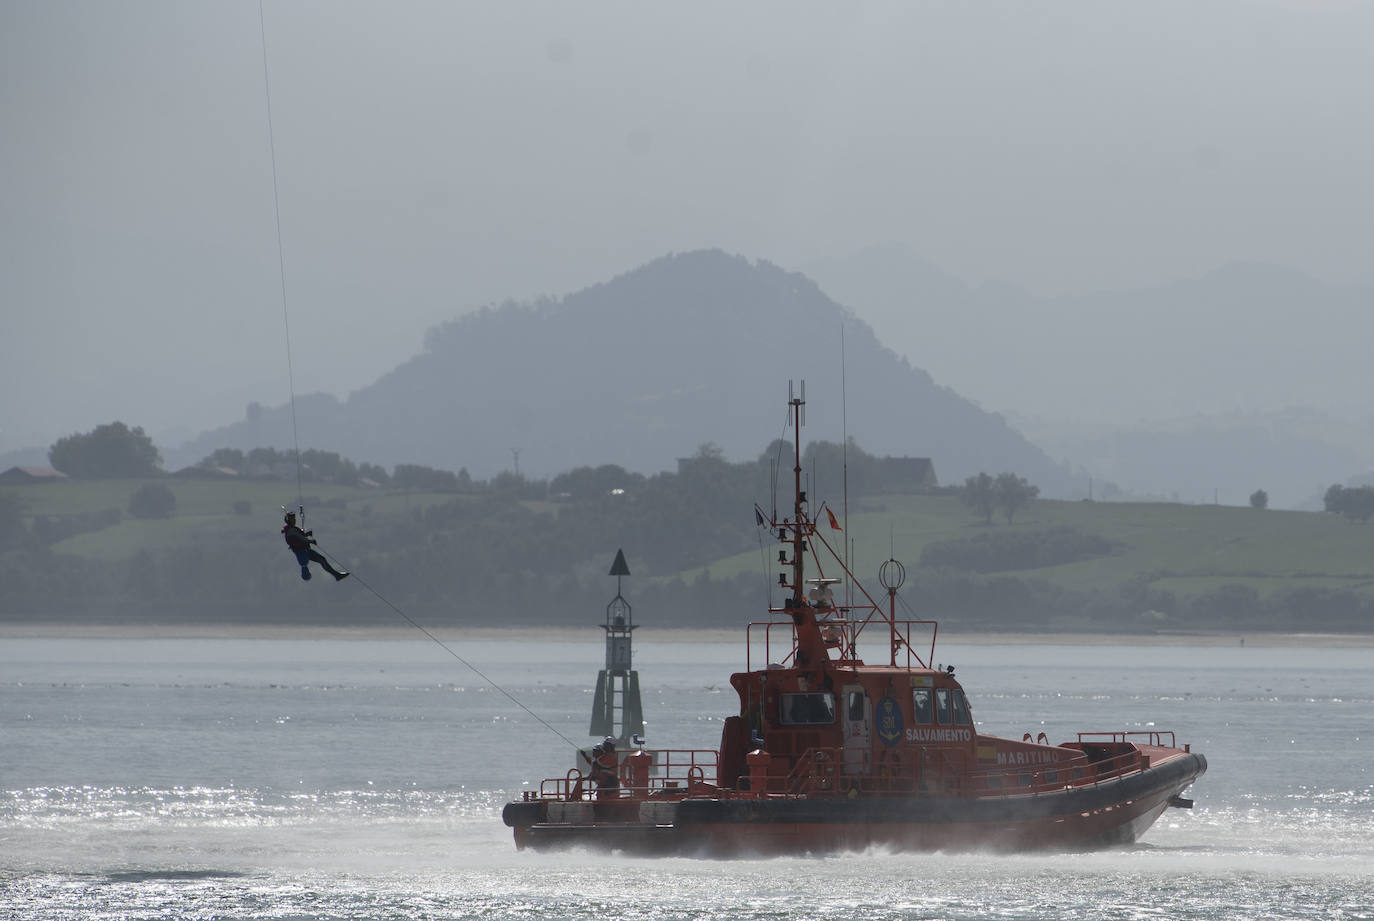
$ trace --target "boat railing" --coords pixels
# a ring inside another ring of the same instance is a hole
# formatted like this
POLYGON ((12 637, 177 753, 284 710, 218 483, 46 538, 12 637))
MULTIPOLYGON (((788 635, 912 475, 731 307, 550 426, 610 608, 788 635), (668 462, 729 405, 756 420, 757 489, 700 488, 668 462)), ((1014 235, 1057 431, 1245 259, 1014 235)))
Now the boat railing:
MULTIPOLYGON (((931 789, 979 797, 1001 797, 1059 791, 1068 788, 1096 785, 1150 767, 1150 756, 1131 743, 1138 739, 1151 746, 1173 747, 1174 733, 1169 731, 1081 732, 1079 745, 1092 756, 1091 746, 1121 746, 1121 751, 1103 751, 1088 759, 1037 765, 1004 765, 983 769, 965 770, 962 759, 950 760, 952 753, 946 753, 945 763, 920 766, 899 762, 868 771, 866 764, 852 759, 860 753, 841 747, 811 747, 798 754, 785 774, 766 769, 749 775, 749 781, 734 795, 763 796, 841 796, 853 791, 867 795, 907 793, 935 782, 931 789)), ((714 788, 720 756, 716 750, 644 750, 651 757, 652 770, 636 772, 629 758, 620 759, 619 772, 620 785, 613 797, 643 798, 686 795, 714 788)), ((543 780, 538 798, 568 800, 600 798, 593 782, 574 768, 562 777, 543 780)), ((773 758, 774 770, 785 761, 773 758)))
MULTIPOLYGON (((643 752, 649 756, 651 766, 639 777, 629 757, 621 758, 617 767, 619 786, 612 796, 641 798, 672 793, 687 793, 704 785, 714 783, 719 759, 718 751, 710 750, 647 750, 643 752)), ((569 800, 606 798, 606 791, 598 791, 590 776, 574 768, 562 777, 543 779, 538 795, 538 799, 569 800)), ((536 798, 527 792, 526 799, 536 798)))
MULTIPOLYGON (((572 768, 562 777, 544 779, 541 783, 537 798, 542 799, 573 800, 582 799, 585 793, 590 793, 592 785, 580 770, 572 768)), ((526 790, 523 797, 527 800, 536 798, 532 791, 526 790)))
POLYGON ((777 796, 817 796, 838 795, 846 792, 864 778, 848 772, 846 768, 859 762, 846 760, 856 753, 840 748, 817 747, 807 749, 794 759, 763 754, 761 760, 753 765, 734 795, 754 797, 777 796), (791 768, 784 774, 780 770, 790 762, 791 768))
POLYGON ((1128 743, 1143 744, 1155 747, 1177 748, 1174 731, 1140 730, 1127 731, 1078 732, 1078 741, 1080 745, 1097 743, 1128 744, 1128 743))
POLYGON ((839 781, 843 764, 843 749, 833 748, 813 748, 805 751, 798 759, 786 782, 787 792, 802 795, 824 796, 838 792, 840 787, 839 781))
POLYGON ((620 765, 621 787, 631 795, 649 795, 678 792, 685 793, 703 784, 714 783, 718 773, 719 755, 716 750, 691 750, 656 749, 644 751, 652 757, 652 769, 646 778, 636 778, 628 759, 622 759, 620 765))
POLYGON ((1074 787, 1093 786, 1140 770, 1149 766, 1148 758, 1133 748, 1094 762, 1073 761, 1033 766, 1006 766, 969 772, 966 779, 968 794, 980 797, 996 797, 1055 792, 1074 787))
MULTIPOLYGON (((751 622, 747 628, 746 671, 754 671, 756 667, 795 667, 796 639, 792 620, 751 622)), ((901 620, 895 622, 891 640, 891 664, 908 668, 929 668, 933 658, 938 622, 930 620, 901 620), (925 658, 914 646, 912 638, 922 629, 930 630, 930 646, 925 658), (905 662, 898 660, 904 656, 905 662)), ((859 639, 870 623, 870 618, 854 619, 857 609, 841 607, 828 616, 822 616, 817 622, 827 647, 838 649, 838 658, 833 664, 843 665, 859 661, 859 639)))
POLYGON ((751 778, 749 793, 755 796, 777 795, 814 796, 846 795, 852 790, 865 795, 909 793, 919 785, 930 792, 956 792, 977 797, 1001 797, 1059 791, 1068 788, 1095 785, 1149 767, 1149 758, 1134 747, 1092 762, 1078 761, 1031 766, 1002 766, 965 772, 963 759, 947 757, 944 763, 921 766, 895 764, 889 769, 861 773, 846 771, 848 750, 838 748, 808 748, 796 758, 789 773, 751 778))
POLYGON ((875 771, 859 751, 840 747, 818 747, 805 750, 797 759, 788 775, 771 775, 762 783, 752 783, 751 790, 755 795, 826 796, 842 796, 851 794, 878 795, 910 792, 915 788, 911 772, 902 769, 900 764, 880 765, 875 771))

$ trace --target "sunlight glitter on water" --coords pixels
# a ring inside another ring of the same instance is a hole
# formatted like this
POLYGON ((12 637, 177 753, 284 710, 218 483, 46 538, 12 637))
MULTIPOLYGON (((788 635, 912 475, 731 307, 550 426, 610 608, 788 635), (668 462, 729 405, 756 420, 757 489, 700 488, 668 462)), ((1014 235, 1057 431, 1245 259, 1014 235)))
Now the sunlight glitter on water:
MULTIPOLYGON (((202 823, 169 824, 146 814, 141 821, 96 822, 96 831, 65 822, 24 833, 10 825, 7 844, 23 846, 28 872, 5 871, 0 906, 8 917, 54 921, 79 906, 83 918, 201 918, 341 919, 402 918, 582 919, 641 918, 651 921, 730 917, 750 921, 1002 918, 1027 921, 1092 917, 1205 919, 1366 917, 1373 880, 1369 838, 1354 855, 1334 847, 1321 854, 1308 850, 1317 834, 1275 846, 1262 831, 1286 825, 1291 817, 1275 813, 1243 815, 1210 812, 1161 823, 1148 846, 1078 855, 896 854, 879 851, 825 858, 718 861, 695 859, 649 860, 575 852, 546 855, 515 851, 489 804, 467 803, 464 817, 448 815, 436 800, 409 816, 377 816, 364 804, 337 806, 327 815, 300 813, 293 822, 232 828, 207 815, 202 823)), ((1359 825, 1338 836, 1355 840, 1368 829, 1359 825)))
MULTIPOLYGON (((753 921, 923 919, 999 918, 1020 921, 1079 918, 1290 919, 1368 918, 1368 879, 1353 875, 1296 873, 1275 877, 1241 859, 1188 869, 1189 855, 1175 855, 1163 865, 1133 859, 1075 860, 938 855, 915 858, 873 853, 814 861, 639 861, 568 854, 526 865, 469 863, 470 853, 456 852, 450 869, 358 866, 351 870, 194 873, 109 874, 98 878, 28 877, 22 893, 5 890, 33 905, 82 904, 87 918, 151 919, 163 917, 309 919, 415 918, 450 919, 640 919, 662 921, 729 917, 753 921)), ((40 921, 64 917, 60 912, 39 910, 20 916, 40 921)))
MULTIPOLYGON (((0 684, 0 719, 8 748, 0 806, 0 917, 29 921, 193 919, 597 919, 703 919, 869 921, 920 919, 1363 919, 1374 918, 1374 833, 1367 708, 1348 701, 1374 701, 1374 667, 1355 654, 1244 650, 1172 651, 1152 665, 1130 648, 1062 649, 976 648, 958 652, 981 730, 1015 736, 1032 727, 1059 739, 1079 730, 1152 725, 1174 730, 1210 758, 1211 770, 1192 791, 1194 811, 1169 810, 1136 847, 1074 855, 895 854, 878 851, 821 858, 722 861, 518 852, 498 813, 505 800, 570 766, 567 748, 496 695, 454 678, 451 661, 430 658, 423 644, 291 643, 46 643, 6 646, 5 674, 46 682, 0 684)), ((702 644, 645 656, 646 713, 659 744, 714 747, 733 701, 719 683, 739 661, 735 648, 702 644)), ((600 662, 599 646, 487 644, 479 650, 492 675, 570 737, 580 738, 587 725, 587 686, 600 662)))

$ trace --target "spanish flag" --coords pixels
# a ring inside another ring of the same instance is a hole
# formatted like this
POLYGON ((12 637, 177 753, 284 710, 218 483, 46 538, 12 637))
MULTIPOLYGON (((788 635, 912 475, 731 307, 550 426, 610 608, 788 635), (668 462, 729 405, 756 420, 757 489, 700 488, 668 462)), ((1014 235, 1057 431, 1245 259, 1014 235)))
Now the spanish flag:
POLYGON ((842 530, 842 529, 835 516, 832 510, 826 507, 826 512, 829 518, 829 522, 832 529, 838 530, 842 530))

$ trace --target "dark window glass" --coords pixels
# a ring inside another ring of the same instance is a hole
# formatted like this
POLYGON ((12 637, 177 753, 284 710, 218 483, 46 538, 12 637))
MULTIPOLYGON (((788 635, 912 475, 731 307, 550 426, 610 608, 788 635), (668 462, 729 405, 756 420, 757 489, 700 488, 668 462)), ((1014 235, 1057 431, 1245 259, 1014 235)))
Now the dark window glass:
POLYGON ((847 699, 848 718, 850 722, 863 722, 865 719, 865 707, 866 695, 861 691, 849 691, 847 699))
POLYGON ((936 690, 936 715, 938 723, 948 725, 951 721, 951 715, 950 694, 949 690, 944 688, 936 690))
POLYGON ((790 693, 781 695, 781 717, 780 722, 784 725, 806 725, 829 724, 835 722, 835 709, 833 696, 825 691, 811 693, 790 693))
POLYGON ((971 724, 971 717, 964 693, 960 690, 954 690, 952 697, 954 723, 958 725, 967 725, 971 724))
POLYGON ((915 688, 913 692, 913 700, 914 722, 918 724, 929 724, 933 722, 932 693, 930 689, 924 688, 915 688))

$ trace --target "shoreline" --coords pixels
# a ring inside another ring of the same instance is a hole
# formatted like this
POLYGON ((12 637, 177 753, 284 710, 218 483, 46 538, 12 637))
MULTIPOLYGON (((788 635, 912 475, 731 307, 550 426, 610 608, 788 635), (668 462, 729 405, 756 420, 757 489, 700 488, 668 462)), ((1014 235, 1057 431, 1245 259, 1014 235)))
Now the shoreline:
MULTIPOLYGON (((329 626, 217 623, 205 624, 0 622, 0 639, 228 640, 311 640, 385 642, 425 639, 425 634, 410 626, 329 626)), ((1219 632, 1135 634, 1123 633, 943 632, 938 637, 943 645, 1091 646, 1132 645, 1159 647, 1374 648, 1374 634, 1219 632)), ((542 641, 600 643, 604 640, 597 625, 572 627, 555 626, 485 627, 476 628, 444 627, 428 631, 442 641, 542 641)), ((696 643, 743 643, 745 630, 725 628, 650 628, 640 641, 696 643)))

